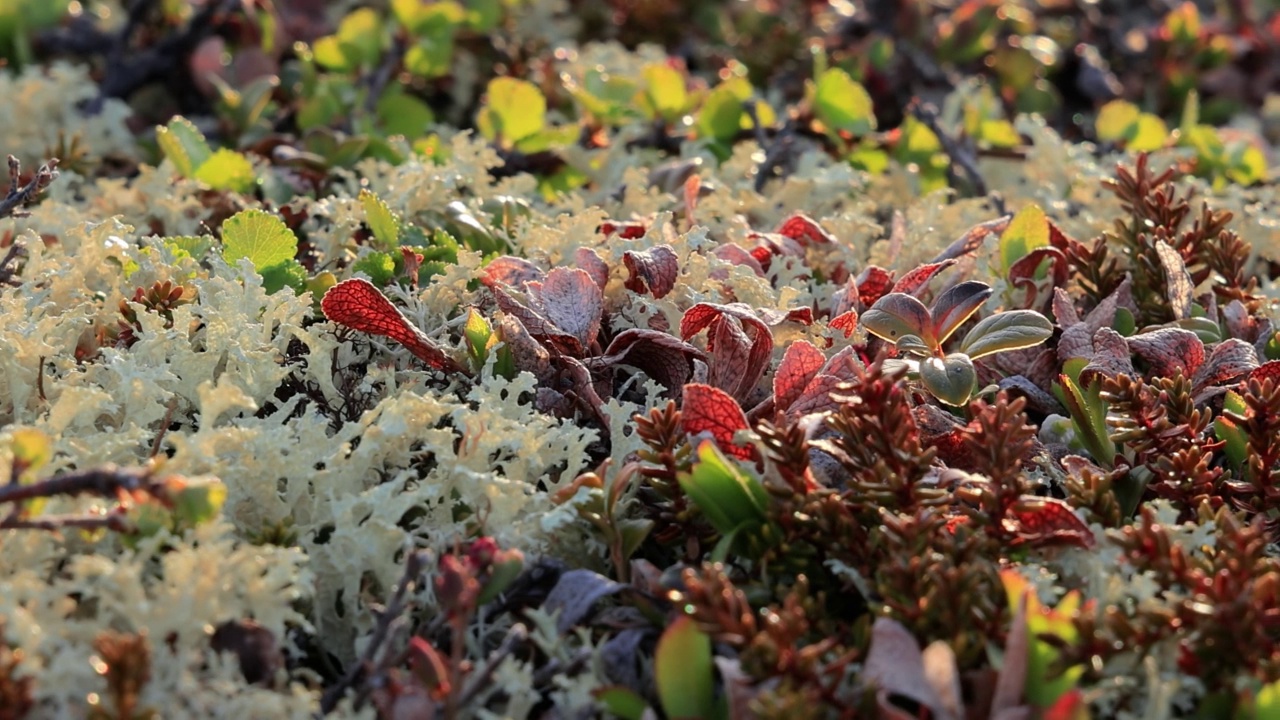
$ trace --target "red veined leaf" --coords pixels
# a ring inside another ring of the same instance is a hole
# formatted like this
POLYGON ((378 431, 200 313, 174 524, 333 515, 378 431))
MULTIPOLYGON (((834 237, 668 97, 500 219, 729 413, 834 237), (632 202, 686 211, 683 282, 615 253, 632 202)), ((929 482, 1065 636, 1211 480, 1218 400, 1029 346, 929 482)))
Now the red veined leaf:
POLYGON ((1229 336, 1249 340, 1256 340, 1259 334, 1259 321, 1250 314, 1245 306, 1239 299, 1230 302, 1221 308, 1220 312, 1229 336))
MULTIPOLYGON (((489 287, 502 311, 519 319, 521 324, 529 334, 540 341, 548 344, 561 353, 577 356, 584 354, 584 350, 578 338, 560 329, 537 309, 531 308, 520 302, 508 292, 502 284, 487 282, 481 277, 482 283, 489 287)), ((533 294, 541 291, 541 283, 531 282, 526 287, 533 294)))
POLYGON ((822 369, 820 374, 829 374, 850 382, 855 379, 859 370, 865 369, 865 364, 853 346, 847 346, 830 358, 822 369))
POLYGON ((1115 291, 1101 302, 1082 320, 1075 311, 1068 294, 1061 288, 1056 288, 1053 306, 1055 317, 1063 332, 1058 344, 1059 360, 1064 361, 1077 357, 1090 357, 1092 353, 1092 338, 1099 329, 1112 327, 1118 307, 1132 305, 1131 281, 1126 277, 1115 291))
POLYGON ((663 244, 643 251, 626 251, 623 256, 623 261, 630 275, 624 286, 636 293, 642 293, 648 290, 654 298, 660 299, 666 296, 674 286, 679 273, 678 258, 671 246, 663 244))
POLYGON ((1086 549, 1094 544, 1094 535, 1085 522, 1078 517, 1068 502, 1055 498, 1026 495, 1018 499, 1011 510, 1011 516, 1006 516, 1003 521, 1005 530, 1016 535, 1015 542, 1040 546, 1052 544, 1072 544, 1086 549))
POLYGON ((374 285, 363 279, 353 278, 334 285, 326 292, 321 302, 322 313, 331 321, 365 333, 387 337, 405 346, 410 352, 433 368, 450 372, 465 372, 464 368, 451 358, 420 330, 411 324, 399 310, 374 285))
POLYGON ((856 280, 857 297, 863 308, 869 307, 887 293, 893 285, 893 274, 888 270, 872 265, 864 269, 858 276, 856 280))
POLYGON ((537 293, 544 314, 555 326, 578 339, 584 348, 589 347, 595 340, 599 330, 601 315, 603 311, 603 299, 600 289, 585 270, 557 267, 549 272, 537 293))
POLYGON ((853 310, 855 311, 860 309, 857 280, 850 276, 845 280, 840 289, 833 293, 830 311, 830 317, 835 317, 853 310))
POLYGON ((1130 349, 1148 363, 1151 372, 1158 376, 1172 376, 1180 370, 1184 376, 1190 377, 1198 370, 1205 360, 1205 345, 1194 332, 1179 328, 1163 328, 1126 338, 1130 349))
POLYGON ((603 293, 609 278, 609 270, 608 266, 595 250, 580 246, 575 253, 575 264, 589 275, 603 293))
POLYGON ((545 276, 544 271, 533 263, 526 259, 514 256, 501 256, 493 260, 482 270, 481 281, 488 286, 495 282, 501 283, 521 290, 526 282, 541 281, 545 276))
POLYGON ((760 277, 765 277, 765 272, 759 261, 750 253, 737 244, 727 243, 718 246, 711 252, 718 258, 735 265, 743 265, 748 267, 760 277))
POLYGON ((1218 385, 1238 378, 1259 368, 1257 353, 1253 346, 1239 339, 1231 338, 1215 344, 1206 361, 1193 376, 1193 386, 1198 391, 1207 387, 1218 385))
POLYGON ((826 356, 809 341, 801 340, 792 343, 787 349, 774 375, 773 384, 775 406, 778 411, 786 411, 826 363, 826 356))
POLYGON ((666 388, 673 396, 679 394, 683 386, 692 376, 694 358, 705 358, 704 354, 695 347, 667 333, 648 329, 631 328, 615 336, 602 356, 588 359, 584 363, 591 370, 601 370, 614 365, 624 364, 637 368, 666 388))
POLYGON ((749 252, 750 256, 757 262, 762 269, 762 273, 767 273, 771 266, 772 260, 775 253, 770 247, 761 244, 752 248, 749 252))
POLYGON ((849 338, 856 329, 858 321, 858 313, 853 310, 849 310, 831 319, 828 325, 830 328, 842 331, 845 338, 849 338))
POLYGON ((891 292, 915 295, 939 272, 956 263, 952 258, 944 261, 922 265, 909 272, 895 283, 891 292))
POLYGON ((708 347, 710 351, 709 384, 724 390, 740 402, 746 402, 754 389, 758 376, 749 378, 749 368, 753 344, 739 319, 731 315, 721 315, 710 327, 708 337, 708 347))
POLYGON ((550 353, 546 347, 536 341, 528 332, 517 316, 503 312, 498 322, 499 337, 511 351, 514 364, 517 370, 529 372, 541 381, 550 381, 553 376, 550 353))
POLYGON ((616 233, 620 239, 636 239, 643 238, 647 232, 647 228, 643 223, 622 221, 604 220, 597 229, 598 232, 607 236, 616 233))
POLYGON ((1030 251, 1011 266, 1009 276, 1010 281, 1013 285, 1033 294, 1036 288, 1036 273, 1044 262, 1049 262, 1049 272, 1053 287, 1064 287, 1069 277, 1069 267, 1065 255, 1058 249, 1051 247, 1040 247, 1030 251))
POLYGON ((1101 328, 1092 339, 1093 354, 1089 362, 1081 371, 1079 377, 1081 384, 1087 388, 1097 376, 1115 377, 1121 374, 1135 376, 1136 372, 1132 364, 1129 346, 1124 337, 1110 328, 1101 328))
POLYGON ((1257 380, 1261 382, 1270 379, 1276 383, 1280 383, 1280 360, 1273 360, 1263 364, 1251 372, 1246 380, 1250 381, 1257 380))
POLYGON ((681 416, 684 429, 691 436, 708 431, 724 452, 743 459, 754 459, 755 453, 752 448, 734 444, 734 435, 738 430, 748 429, 747 418, 738 402, 722 390, 705 384, 689 383, 684 386, 681 416))
POLYGON ((831 398, 831 393, 837 390, 839 385, 849 380, 832 374, 818 373, 804 388, 799 395, 786 410, 787 416, 793 420, 803 416, 835 409, 840 403, 831 398))
POLYGON ((1075 250, 1083 249, 1083 244, 1079 242, 1067 235, 1051 220, 1049 220, 1049 235, 1050 245, 1066 255, 1070 255, 1075 250))
POLYGON ((783 221, 775 232, 798 241, 803 245, 820 244, 829 244, 835 242, 835 238, 810 217, 801 213, 796 213, 783 221))

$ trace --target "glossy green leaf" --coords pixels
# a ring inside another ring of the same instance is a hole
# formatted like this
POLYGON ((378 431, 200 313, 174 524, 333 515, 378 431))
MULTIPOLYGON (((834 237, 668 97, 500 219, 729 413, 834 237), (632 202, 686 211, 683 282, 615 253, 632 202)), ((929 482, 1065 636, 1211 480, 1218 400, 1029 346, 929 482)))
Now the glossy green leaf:
POLYGON ((902 336, 911 335, 918 337, 932 348, 937 345, 933 332, 933 325, 929 311, 916 297, 902 293, 890 293, 877 300, 859 319, 863 326, 871 333, 890 342, 897 342, 902 336))
POLYGON ((256 171, 250 161, 244 154, 222 147, 216 151, 205 161, 199 165, 192 177, 206 184, 213 189, 244 193, 252 192, 257 183, 256 171))
POLYGON ((983 319, 968 332, 961 345, 960 351, 974 359, 995 353, 1032 347, 1043 342, 1053 335, 1053 326, 1047 318, 1034 310, 1013 310, 995 314, 983 319))
POLYGON ((672 720, 698 719, 710 720, 715 710, 715 686, 711 639, 699 629, 695 621, 687 615, 681 615, 667 627, 660 638, 654 655, 654 672, 658 695, 665 715, 672 720))
POLYGON ((942 293, 935 301, 930 311, 935 335, 939 344, 943 343, 967 320, 979 309, 993 293, 993 289, 985 283, 977 281, 966 281, 953 286, 942 293))
POLYGON ((362 189, 359 194, 359 199, 362 203, 365 214, 365 220, 376 240, 380 249, 389 251, 399 246, 400 226, 400 221, 381 198, 375 193, 367 189, 362 189))
POLYGON ((707 138, 726 143, 732 141, 740 131, 743 112, 742 102, 733 88, 722 83, 707 95, 698 114, 695 124, 699 137, 707 138))
POLYGON ((497 77, 489 82, 486 92, 486 102, 476 120, 486 138, 493 140, 501 138, 504 143, 512 144, 540 132, 545 126, 546 101, 541 91, 531 82, 509 77, 497 77))
POLYGON ((1049 246, 1049 222, 1044 212, 1037 204, 1029 204, 1016 214, 1000 237, 999 248, 1002 272, 1007 277, 1013 265, 1034 249, 1049 246))
POLYGON ((814 113, 823 124, 832 130, 847 132, 854 135, 866 135, 877 128, 872 100, 863 86, 852 79, 842 68, 829 68, 817 80, 814 98, 814 113))
POLYGON ((1238 472, 1247 467, 1248 444, 1248 435, 1228 413, 1243 417, 1247 414, 1247 407, 1241 395, 1234 391, 1228 391, 1224 397, 1223 406, 1224 415, 1215 418, 1214 423, 1215 434, 1219 440, 1223 441, 1226 455, 1233 468, 1238 472))
POLYGON ((952 353, 943 358, 929 357, 921 360, 919 366, 920 378, 926 389, 940 401, 953 406, 962 406, 970 399, 977 385, 976 369, 968 356, 960 353, 952 353))
POLYGON ((901 336, 896 343, 896 347, 900 353, 924 356, 930 355, 935 351, 933 347, 927 344, 919 337, 913 334, 901 336))
POLYGON ((759 480, 751 476, 721 453, 713 441, 704 441, 698 446, 697 459, 690 471, 678 473, 677 479, 681 488, 721 534, 726 534, 748 524, 763 524, 766 518, 765 510, 768 500, 767 493, 759 480))
POLYGON ((157 142, 166 157, 172 162, 182 177, 193 178, 196 170, 213 154, 202 133, 188 120, 180 116, 174 116, 166 126, 157 127, 157 142))

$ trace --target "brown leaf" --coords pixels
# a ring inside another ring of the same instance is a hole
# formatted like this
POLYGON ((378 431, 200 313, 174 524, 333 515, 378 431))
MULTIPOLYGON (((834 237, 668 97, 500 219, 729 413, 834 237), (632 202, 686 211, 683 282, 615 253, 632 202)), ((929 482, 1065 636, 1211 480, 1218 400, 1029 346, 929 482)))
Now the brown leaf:
POLYGON ((660 299, 666 296, 673 288, 679 273, 678 257, 669 245, 658 245, 645 251, 626 251, 623 256, 623 261, 630 275, 624 285, 635 293, 643 293, 647 288, 653 297, 660 299))
POLYGON ((504 312, 498 319, 498 328, 501 340, 511 349, 513 361, 517 370, 530 372, 542 382, 550 382, 554 376, 554 371, 551 365, 551 357, 549 351, 532 337, 516 315, 504 312))
POLYGON ((934 718, 958 719, 945 714, 940 700, 928 681, 924 669, 924 659, 917 642, 910 632, 897 621, 880 616, 874 621, 870 646, 861 677, 863 682, 878 689, 877 697, 882 717, 917 717, 912 714, 905 714, 890 701, 891 696, 900 696, 928 709, 934 718))
POLYGON ((694 358, 705 358, 704 354, 695 347, 665 332, 636 328, 623 331, 615 336, 602 356, 584 361, 590 369, 600 370, 609 366, 623 364, 635 367, 665 387, 675 396, 692 376, 694 358))
POLYGON ((1190 317, 1194 286, 1190 274, 1181 255, 1165 241, 1156 239, 1155 248, 1165 276, 1165 292, 1176 320, 1181 320, 1190 317))
POLYGON ((1258 357, 1253 346, 1242 340, 1232 338, 1214 345, 1207 360, 1193 375, 1193 386, 1197 391, 1207 387, 1227 383, 1255 370, 1259 367, 1258 357))
POLYGON ((1002 234, 1012 219, 1012 215, 1007 215, 1000 218, 975 225, 950 244, 945 250, 933 259, 933 263, 955 259, 970 254, 980 247, 989 234, 1002 234))
POLYGON ((1129 348, 1146 362, 1151 373, 1158 376, 1170 376, 1180 372, 1188 378, 1194 375, 1205 360, 1205 348, 1203 343, 1195 333, 1181 328, 1163 328, 1127 338, 1129 348))
POLYGON ((1136 372, 1131 361, 1130 348, 1124 337, 1110 328, 1102 328, 1095 333, 1092 340, 1093 350, 1092 360, 1080 371, 1079 379, 1084 386, 1090 385, 1096 377, 1115 377, 1121 374, 1135 376, 1136 372))
POLYGON ((544 315, 559 329, 577 339, 583 348, 590 347, 598 334, 603 306, 603 299, 600 289, 585 270, 557 267, 549 272, 537 293, 544 315))
POLYGON ((575 253, 575 263, 577 267, 588 273, 603 294, 609 279, 609 270, 608 266, 595 250, 580 246, 575 253))
POLYGON ((518 289, 523 289, 525 283, 532 281, 542 281, 545 276, 544 271, 533 263, 526 259, 514 256, 500 256, 489 263, 482 271, 481 279, 487 286, 494 281, 518 289))

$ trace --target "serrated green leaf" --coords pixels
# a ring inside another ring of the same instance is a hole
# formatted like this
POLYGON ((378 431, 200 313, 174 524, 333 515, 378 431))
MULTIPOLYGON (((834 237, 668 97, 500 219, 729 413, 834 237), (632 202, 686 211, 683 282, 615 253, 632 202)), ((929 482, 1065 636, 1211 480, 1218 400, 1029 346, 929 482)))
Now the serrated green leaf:
POLYGON ((963 340, 960 351, 975 360, 984 356, 1000 352, 1032 347, 1043 342, 1053 335, 1053 327, 1049 320, 1034 310, 1011 310, 986 317, 973 327, 963 340))
POLYGON ((926 389, 940 401, 953 406, 961 406, 967 403, 977 385, 976 369, 969 357, 961 353, 952 353, 943 358, 929 357, 921 360, 919 364, 920 378, 926 389))
POLYGON ((993 293, 993 289, 987 284, 976 281, 967 281, 951 287, 937 297, 930 311, 937 343, 943 343, 967 320, 979 309, 993 293))
POLYGON ((297 293, 303 292, 306 288, 308 279, 306 269, 295 260, 291 259, 287 262, 261 270, 264 289, 268 294, 272 294, 286 287, 290 287, 297 293))
POLYGON ((917 336, 930 347, 936 347, 937 343, 933 333, 932 322, 929 311, 916 297, 902 293, 889 293, 881 298, 859 318, 862 325, 871 333, 885 340, 896 343, 900 338, 909 335, 917 336))
POLYGON ((214 246, 216 240, 210 235, 203 235, 199 236, 176 236, 163 238, 163 243, 175 257, 188 257, 199 260, 214 246))
POLYGON ((852 79, 842 68, 829 68, 817 80, 814 98, 814 112, 818 119, 831 130, 844 131, 857 136, 866 135, 877 128, 872 100, 863 86, 852 79))
POLYGON ((645 95, 654 113, 669 122, 676 121, 688 108, 688 96, 683 76, 673 68, 663 63, 653 63, 643 67, 642 74, 646 86, 645 95))
POLYGON ((496 77, 487 85, 485 106, 478 113, 477 122, 486 138, 493 141, 499 139, 508 144, 513 144, 539 132, 545 127, 546 100, 536 85, 524 80, 508 77, 496 77))
POLYGON ((367 254, 352 265, 352 270, 356 272, 363 272, 369 276, 371 282, 378 287, 385 287, 395 278, 396 266, 395 260, 389 252, 374 251, 367 254))
POLYGON ((180 116, 174 116, 166 126, 157 127, 157 142, 164 154, 174 165, 182 177, 193 178, 197 169, 212 156, 212 152, 201 132, 188 120, 180 116))
POLYGON ((400 221, 381 198, 375 193, 367 189, 362 189, 358 196, 363 206, 365 213, 365 219, 378 243, 380 249, 389 251, 399 245, 400 227, 400 221))
POLYGON ((258 270, 282 264, 295 258, 297 250, 297 240, 293 233, 279 217, 261 210, 249 209, 240 212, 224 221, 222 228, 223 258, 231 264, 242 258, 248 258, 258 270))
POLYGON ((1015 215, 1001 236, 999 246, 1001 265, 1004 275, 1007 277, 1013 265, 1033 250, 1050 245, 1048 220, 1042 209, 1037 204, 1029 204, 1015 215))
POLYGON ((213 189, 244 193, 251 192, 258 183, 254 167, 245 155, 229 149, 221 148, 214 152, 206 161, 199 165, 192 177, 206 184, 213 189))
POLYGON ((663 710, 668 718, 710 720, 715 709, 715 685, 710 637, 701 631, 693 619, 686 615, 681 615, 664 631, 655 650, 654 669, 656 686, 663 710))

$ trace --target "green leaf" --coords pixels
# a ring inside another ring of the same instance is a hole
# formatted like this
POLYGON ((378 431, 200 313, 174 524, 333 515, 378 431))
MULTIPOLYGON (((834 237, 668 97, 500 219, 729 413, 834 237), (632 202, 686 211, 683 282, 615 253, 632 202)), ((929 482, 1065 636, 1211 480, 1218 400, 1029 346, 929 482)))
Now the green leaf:
POLYGON ((13 430, 10 437, 13 469, 14 474, 11 480, 18 480, 28 473, 38 471, 52 459, 53 451, 53 443, 49 435, 40 430, 32 428, 20 428, 13 430))
POLYGON ((1013 310, 995 314, 981 320, 966 336, 961 345, 960 351, 975 360, 986 355, 1007 351, 1032 347, 1046 341, 1053 334, 1053 326, 1047 318, 1034 310, 1013 310))
POLYGON ((1160 118, 1149 113, 1142 113, 1139 117, 1136 125, 1126 145, 1126 149, 1135 152, 1147 152, 1157 150, 1164 147, 1168 138, 1168 130, 1164 121, 1160 118))
POLYGON ((1045 247, 1050 244, 1049 223, 1043 210, 1037 204, 1029 204, 1016 214, 1000 238, 999 249, 1003 275, 1007 276, 1015 263, 1036 248, 1045 247))
POLYGON ((395 18, 408 29, 413 36, 436 33, 440 28, 447 28, 451 31, 455 27, 467 21, 468 17, 467 10, 460 3, 450 0, 445 0, 427 3, 422 0, 392 0, 391 9, 395 18))
POLYGON ((632 689, 621 686, 611 686, 597 689, 593 694, 595 698, 604 708, 608 713, 624 720, 642 720, 649 708, 645 700, 632 689))
POLYGON ((1130 131, 1137 122, 1142 111, 1134 104, 1124 100, 1112 100, 1104 105, 1099 111, 1095 124, 1095 129, 1099 139, 1108 142, 1125 142, 1129 137, 1130 131))
POLYGON ((287 285, 299 289, 306 284, 306 271, 294 260, 297 250, 297 240, 293 233, 279 217, 257 209, 241 211, 225 221, 222 226, 223 256, 227 262, 233 264, 243 257, 249 259, 257 272, 263 276, 264 286, 268 293, 272 293, 287 285))
POLYGON ((683 76, 676 70, 668 65, 660 63, 653 63, 645 66, 642 72, 646 85, 645 97, 655 114, 669 122, 676 121, 688 108, 688 96, 683 76))
POLYGON ((173 517, 180 527, 192 527, 217 519, 227 498, 227 487, 222 483, 217 481, 185 485, 173 499, 173 517))
POLYGON ((192 177, 217 190, 225 190, 242 193, 252 192, 257 183, 257 177, 253 165, 245 155, 229 149, 223 148, 213 153, 206 161, 200 164, 192 177))
POLYGON ((617 522, 617 527, 620 534, 622 558, 628 559, 638 550, 655 526, 655 522, 651 519, 635 518, 625 518, 617 522))
POLYGON ((1168 14, 1165 19, 1164 28, 1168 35, 1175 43, 1183 45, 1190 45, 1196 42, 1199 38, 1201 30, 1201 21, 1198 9, 1194 3, 1189 1, 1183 3, 1168 14))
POLYGON ((1265 685, 1258 693, 1255 702, 1253 720, 1280 720, 1280 680, 1265 685))
POLYGON ((723 143, 729 143, 736 137, 741 127, 741 121, 744 114, 742 102, 734 88, 727 83, 723 83, 706 95, 694 125, 699 137, 707 138, 723 143))
MULTIPOLYGON (((1106 468, 1112 467, 1116 452, 1114 443, 1110 438, 1106 421, 1108 406, 1101 398, 1099 381, 1094 380, 1086 390, 1082 390, 1075 379, 1066 374, 1060 374, 1059 383, 1062 393, 1061 399, 1068 410, 1077 435, 1081 440, 1093 459, 1106 468)), ((1077 378, 1084 365, 1080 364, 1078 368, 1063 368, 1070 370, 1074 369, 1077 378)))
POLYGON ((536 85, 524 80, 507 77, 496 77, 487 86, 485 106, 479 112, 477 122, 486 138, 492 140, 500 139, 509 145, 540 132, 545 124, 546 100, 536 85))
POLYGON ((845 131, 857 136, 865 135, 876 129, 876 124, 872 100, 862 85, 853 80, 842 68, 829 68, 818 78, 814 99, 814 111, 816 116, 826 126, 834 131, 845 131))
POLYGON ((858 319, 871 334, 894 343, 907 334, 917 336, 930 347, 934 347, 938 344, 933 333, 933 325, 929 311, 916 297, 902 293, 889 293, 881 298, 858 319))
POLYGON ((665 715, 673 720, 682 719, 710 720, 715 710, 715 686, 710 638, 698 628, 696 622, 688 615, 681 615, 664 631, 655 650, 654 669, 657 690, 665 715))
POLYGON ((478 312, 473 308, 468 311, 467 318, 463 327, 463 333, 466 341, 468 354, 473 364, 474 369, 478 372, 482 369, 487 359, 489 349, 495 340, 491 324, 478 312))
POLYGON ((921 360, 919 366, 920 378, 926 389, 943 403, 954 406, 961 406, 968 402, 977 384, 976 369, 969 357, 961 353, 952 353, 943 358, 929 357, 921 360))
POLYGON ((263 286, 268 294, 272 294, 285 287, 289 287, 300 293, 306 289, 308 278, 305 268, 295 260, 290 260, 285 263, 267 268, 261 271, 263 279, 263 286))
POLYGON ((201 259, 215 244, 214 238, 208 234, 200 236, 181 236, 165 237, 162 242, 176 258, 187 257, 197 260, 201 259))
POLYGON ((1243 143, 1231 152, 1226 173, 1228 179, 1238 184, 1247 186, 1266 180, 1267 176, 1266 156, 1256 145, 1243 143))
POLYGON ((678 473, 677 479, 681 488, 722 535, 749 524, 760 525, 766 520, 764 509, 768 501, 768 496, 759 480, 749 475, 723 455, 712 441, 704 441, 697 450, 698 460, 690 471, 678 473))
POLYGON ((188 120, 180 116, 176 116, 164 127, 157 127, 157 142, 164 154, 174 165, 181 176, 188 178, 194 177, 196 169, 212 156, 212 152, 201 132, 188 120))
POLYGON ((1225 396, 1223 404, 1224 415, 1215 418, 1214 423, 1215 434, 1219 440, 1223 441, 1226 455, 1233 468, 1238 472, 1247 467, 1248 441, 1248 436, 1235 420, 1224 413, 1231 413, 1244 417, 1247 412, 1247 407, 1242 397, 1234 391, 1228 391, 1225 396))
POLYGON ((368 224, 380 248, 389 251, 399 246, 400 221, 379 196, 368 189, 362 189, 358 196, 363 206, 368 224))
POLYGON ((993 289, 987 284, 976 281, 966 281, 950 288, 941 294, 935 301, 930 311, 936 339, 939 344, 943 343, 967 320, 979 309, 993 293, 993 289))
POLYGON ((371 8, 360 8, 348 14, 340 23, 336 34, 319 38, 313 47, 315 61, 328 69, 340 72, 349 72, 376 62, 381 54, 383 41, 382 21, 379 13, 371 8))
POLYGON ((395 258, 389 252, 375 251, 367 254, 352 265, 352 271, 363 272, 369 276, 371 282, 378 287, 385 287, 394 279, 396 272, 395 258))
POLYGON ((419 39, 406 51, 404 60, 405 68, 414 76, 429 80, 448 75, 451 69, 455 46, 452 31, 442 36, 428 35, 419 39))
POLYGON ((380 97, 375 108, 381 126, 385 132, 392 135, 399 134, 410 140, 420 138, 434 121, 434 114, 425 102, 403 92, 387 92, 380 97))
POLYGON ((987 119, 981 121, 978 138, 982 142, 986 143, 995 148, 1013 148, 1021 144, 1021 137, 1014 127, 1009 121, 1001 119, 987 119))

